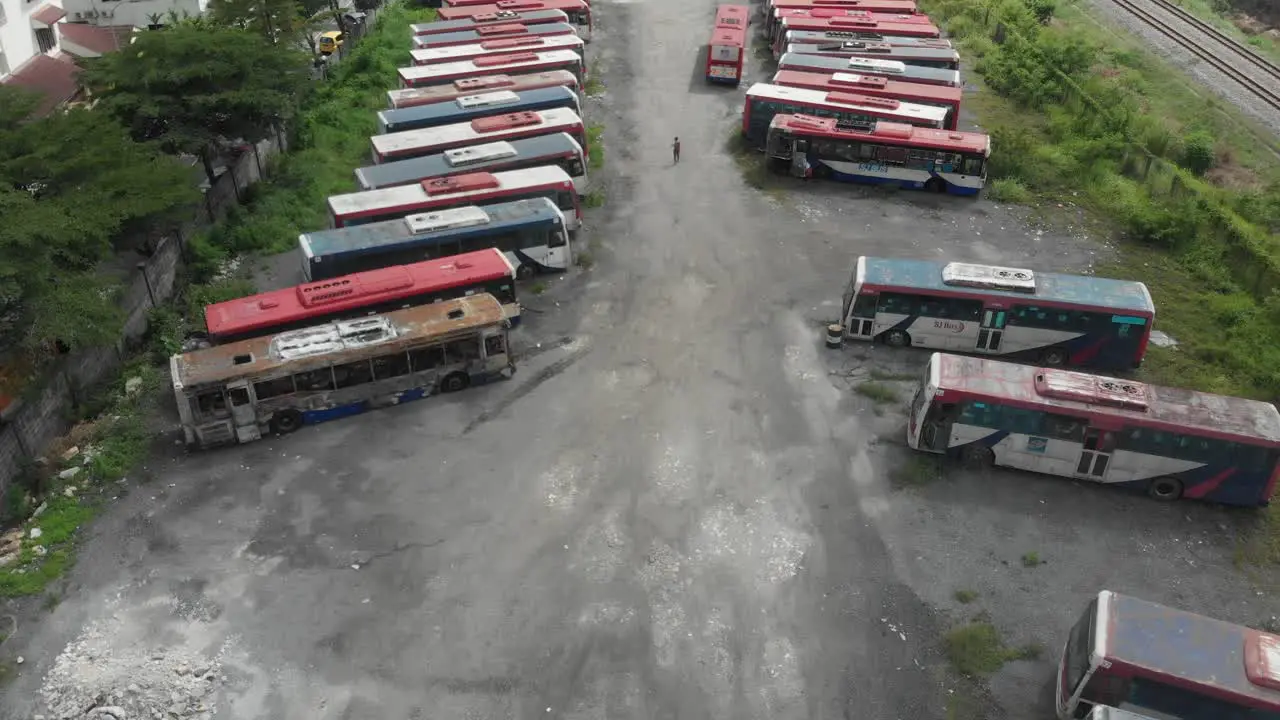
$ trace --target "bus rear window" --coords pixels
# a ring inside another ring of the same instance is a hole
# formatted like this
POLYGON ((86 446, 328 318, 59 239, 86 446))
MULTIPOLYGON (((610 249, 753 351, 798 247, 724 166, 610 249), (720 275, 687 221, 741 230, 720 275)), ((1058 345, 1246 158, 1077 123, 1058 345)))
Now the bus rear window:
POLYGON ((1083 615, 1072 630, 1064 656, 1064 662, 1066 686, 1064 692, 1068 695, 1072 694, 1089 668, 1094 623, 1097 612, 1097 602, 1096 597, 1089 605, 1083 615))

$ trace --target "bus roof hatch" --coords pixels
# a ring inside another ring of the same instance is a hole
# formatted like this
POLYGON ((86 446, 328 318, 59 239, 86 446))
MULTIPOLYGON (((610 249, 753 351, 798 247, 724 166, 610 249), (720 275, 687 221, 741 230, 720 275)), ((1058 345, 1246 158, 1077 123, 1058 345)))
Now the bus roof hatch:
POLYGON ((478 27, 474 30, 477 34, 482 36, 489 35, 503 35, 529 33, 528 27, 522 24, 516 23, 508 23, 506 24, 489 25, 478 27))
POLYGON ((883 89, 887 87, 888 79, 880 76, 870 76, 847 73, 833 73, 831 80, 832 83, 838 85, 853 85, 871 88, 883 89))
POLYGON ((519 101, 520 97, 517 93, 508 90, 463 96, 456 99, 456 104, 462 109, 469 109, 477 107, 504 104, 508 104, 519 101))
POLYGON ((479 162, 506 158, 518 155, 516 148, 510 143, 503 141, 446 150, 443 154, 448 165, 455 167, 479 162))
POLYGON ((480 44, 481 48, 486 50, 493 49, 512 48, 524 46, 544 44, 546 43, 545 39, 537 36, 527 36, 529 37, 507 38, 495 39, 482 41, 480 44))
POLYGON ((494 132, 519 127, 540 124, 542 119, 536 111, 523 111, 495 116, 488 116, 472 120, 471 127, 476 133, 494 132))
POLYGON ((942 280, 944 284, 949 285, 1032 293, 1036 291, 1035 276, 1032 270, 956 262, 950 262, 942 268, 942 280))
POLYGON ((1148 406, 1146 385, 1137 382, 1070 371, 1044 369, 1035 376, 1035 388, 1041 396, 1097 405, 1104 405, 1129 410, 1146 411, 1148 406))
POLYGON ((468 206, 429 213, 421 213, 405 217, 406 224, 412 233, 422 233, 448 229, 462 228, 485 224, 490 221, 489 215, 482 208, 474 206, 468 206))
POLYGON ((1245 666, 1247 678, 1254 684, 1273 690, 1280 690, 1280 636, 1257 631, 1245 639, 1245 666))
POLYGON ((483 56, 472 60, 473 64, 478 67, 485 67, 499 65, 529 62, 535 61, 538 57, 536 53, 532 52, 517 53, 483 56))
POLYGON ((507 87, 514 84, 514 80, 509 75, 501 74, 502 75, 485 76, 455 80, 453 84, 458 91, 497 87, 507 87))

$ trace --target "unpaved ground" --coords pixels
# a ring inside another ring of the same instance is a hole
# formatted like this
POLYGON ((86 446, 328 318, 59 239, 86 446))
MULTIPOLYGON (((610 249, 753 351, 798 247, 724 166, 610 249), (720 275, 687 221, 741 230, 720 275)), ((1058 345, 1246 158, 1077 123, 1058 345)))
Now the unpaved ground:
POLYGON ((699 52, 712 7, 669 0, 600 3, 596 53, 606 73, 607 96, 593 117, 607 123, 609 200, 584 234, 600 244, 595 269, 548 283, 520 332, 523 368, 513 381, 303 430, 292 437, 151 463, 152 482, 135 488, 96 524, 61 604, 39 622, 27 621, 2 652, 27 658, 3 697, 3 717, 31 718, 44 677, 67 644, 88 629, 100 648, 88 663, 115 668, 132 655, 204 658, 218 667, 205 708, 219 719, 440 718, 943 718, 953 684, 938 645, 947 626, 987 612, 1011 643, 1041 642, 1047 651, 1039 661, 1012 663, 991 680, 997 702, 979 713, 1019 719, 1046 715, 1042 691, 1061 639, 1089 595, 1104 586, 1250 623, 1275 612, 1229 565, 1230 542, 1241 515, 1187 504, 1168 508, 1106 490, 1012 473, 960 474, 908 488, 896 487, 892 471, 907 459, 897 404, 878 407, 851 390, 875 368, 892 373, 914 372, 924 356, 867 346, 827 351, 819 341, 857 253, 966 258, 1047 269, 1087 269, 1100 248, 1067 229, 1036 231, 1007 207, 913 194, 885 195, 837 185, 810 185, 767 195, 746 187, 722 145, 740 105, 741 91, 708 89, 698 81, 699 52), (682 137, 684 161, 670 165, 669 141, 682 137), (980 593, 968 607, 951 599, 958 588, 980 593), (1025 569, 1018 558, 1034 551, 1048 564, 1025 569))

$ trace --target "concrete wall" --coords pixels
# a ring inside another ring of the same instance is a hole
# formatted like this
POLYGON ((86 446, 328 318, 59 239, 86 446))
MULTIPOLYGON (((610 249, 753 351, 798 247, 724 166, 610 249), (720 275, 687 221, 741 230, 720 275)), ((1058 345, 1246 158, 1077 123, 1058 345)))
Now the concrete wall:
POLYGON ((106 26, 118 26, 131 25, 135 27, 146 27, 151 21, 149 15, 159 15, 161 24, 167 23, 169 11, 174 11, 180 16, 196 17, 202 15, 208 5, 208 0, 64 0, 62 5, 68 13, 68 20, 106 26))
POLYGON ((70 429, 73 408, 97 385, 111 379, 124 360, 127 348, 145 335, 153 295, 156 303, 162 303, 172 295, 183 264, 185 243, 195 232, 222 217, 238 201, 239 191, 260 179, 259 157, 264 168, 269 157, 282 150, 283 137, 264 141, 258 145, 258 159, 252 151, 242 154, 206 193, 197 215, 174 237, 165 238, 151 257, 129 276, 122 298, 127 317, 120 340, 113 346, 72 352, 55 366, 43 388, 30 390, 6 410, 0 429, 0 499, 25 462, 40 456, 48 445, 70 429))

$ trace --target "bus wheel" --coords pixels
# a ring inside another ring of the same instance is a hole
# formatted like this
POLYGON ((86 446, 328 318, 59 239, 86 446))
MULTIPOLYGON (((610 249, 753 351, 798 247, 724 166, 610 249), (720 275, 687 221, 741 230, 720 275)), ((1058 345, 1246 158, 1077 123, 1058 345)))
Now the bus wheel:
POLYGON ((533 267, 530 263, 521 263, 516 270, 516 278, 522 281, 526 281, 530 279, 535 275, 535 271, 533 267))
POLYGON ((1168 477, 1159 477, 1150 482, 1147 489, 1147 493, 1151 498, 1162 501, 1173 501, 1178 499, 1182 496, 1183 490, 1183 484, 1179 479, 1168 477))
POLYGON ((911 340, 909 335, 905 330, 895 329, 887 332, 884 337, 884 342, 893 347, 905 347, 910 345, 911 340))
POLYGON ((288 434, 294 432, 302 426, 303 422, 302 415, 297 410, 289 409, 275 413, 272 417, 271 422, 272 429, 278 434, 288 434))
POLYGON ((1065 349, 1058 347, 1055 347, 1045 350, 1042 356, 1042 364, 1049 367, 1060 367, 1066 364, 1068 359, 1068 354, 1065 349))
POLYGON ((944 193, 946 189, 946 183, 939 178, 935 177, 929 180, 925 183, 924 188, 927 191, 937 193, 944 193))
POLYGON ((978 445, 969 445, 962 450, 961 459, 963 464, 971 469, 980 469, 990 467, 994 464, 995 458, 994 451, 989 447, 978 445))
POLYGON ((456 372, 446 376, 441 380, 440 387, 441 392, 448 393, 460 391, 468 387, 470 383, 470 378, 464 373, 456 372))

